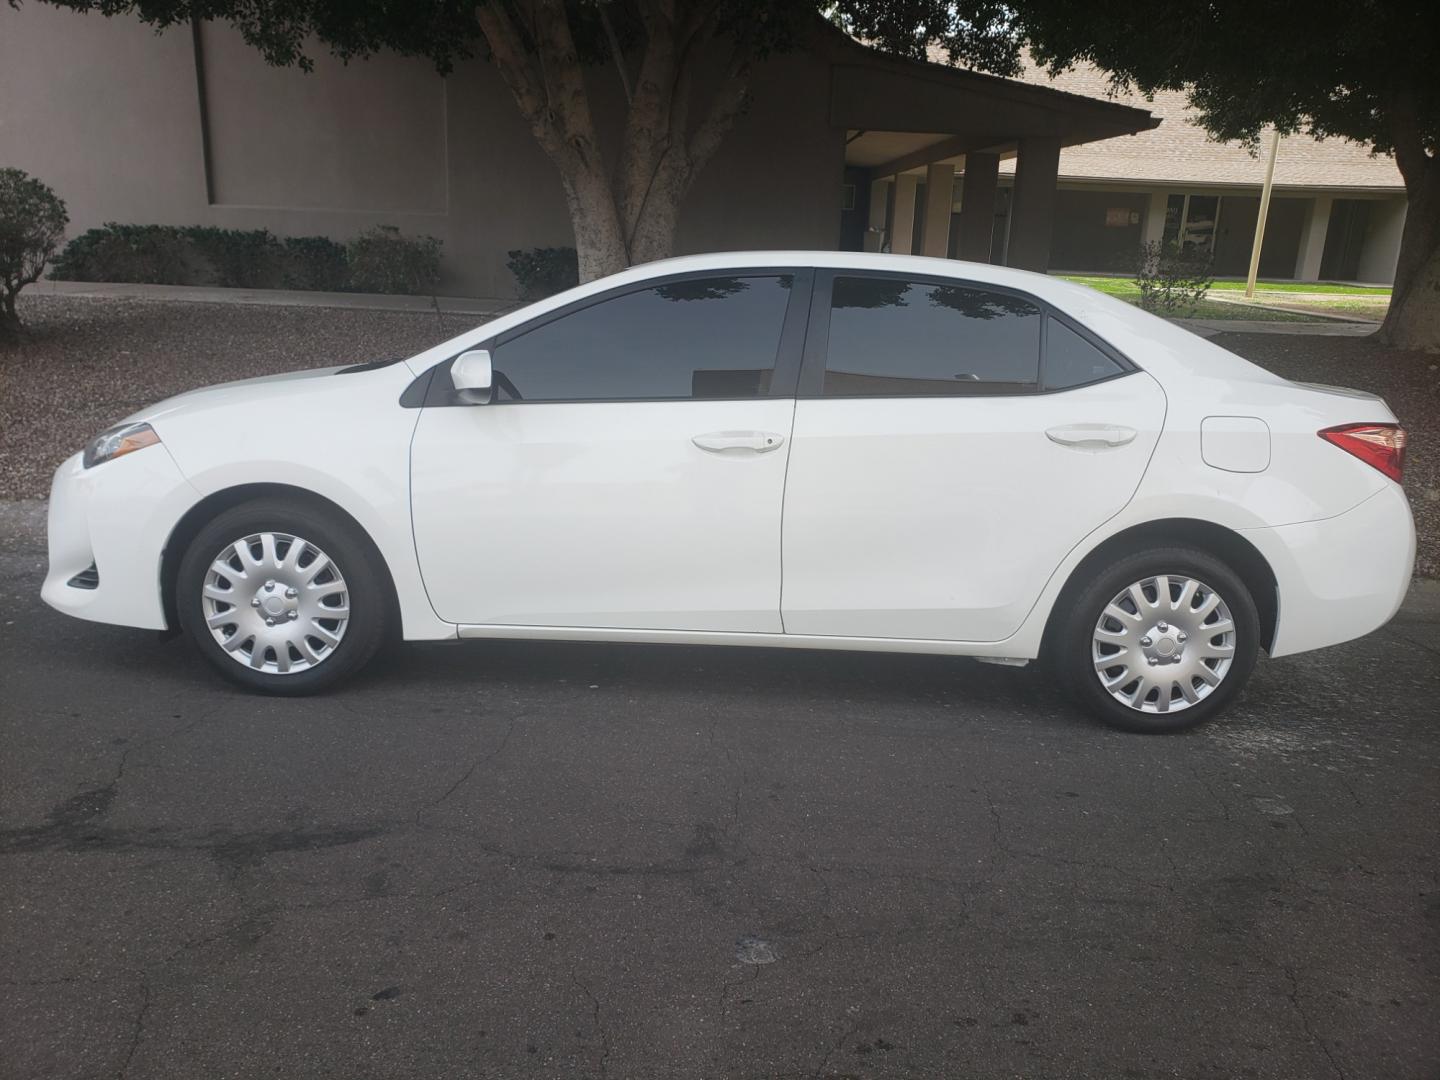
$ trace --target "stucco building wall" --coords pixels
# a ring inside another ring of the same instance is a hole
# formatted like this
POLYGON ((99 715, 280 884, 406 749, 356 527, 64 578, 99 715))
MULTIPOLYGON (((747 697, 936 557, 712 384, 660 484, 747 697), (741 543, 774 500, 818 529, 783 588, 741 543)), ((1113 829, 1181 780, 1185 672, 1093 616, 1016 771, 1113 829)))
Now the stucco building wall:
MULTIPOLYGON (((18 10, 0 4, 0 165, 14 165, 48 182, 69 205, 72 235, 107 221, 270 229, 280 235, 320 234, 341 240, 381 223, 443 240, 444 292, 507 297, 515 291, 504 254, 511 248, 573 244, 558 174, 540 150, 495 71, 481 61, 465 63, 443 80, 426 62, 387 55, 345 66, 317 49, 314 74, 270 67, 228 27, 205 23, 195 41, 188 26, 157 33, 134 19, 75 14, 32 3, 18 10)), ((829 79, 825 61, 800 52, 766 63, 754 78, 753 102, 696 184, 683 210, 677 238, 678 252, 755 247, 833 248, 837 241, 845 133, 828 125, 829 79)), ((610 69, 592 71, 602 128, 616 129, 620 87, 610 69)))

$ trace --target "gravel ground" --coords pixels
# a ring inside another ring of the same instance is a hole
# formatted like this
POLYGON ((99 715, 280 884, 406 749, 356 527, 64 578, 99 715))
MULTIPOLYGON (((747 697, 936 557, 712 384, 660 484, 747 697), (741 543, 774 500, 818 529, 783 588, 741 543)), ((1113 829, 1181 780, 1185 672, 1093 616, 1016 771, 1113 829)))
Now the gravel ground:
MULTIPOLYGON (((54 468, 87 438, 128 413, 160 399, 194 387, 299 368, 356 362, 416 352, 475 325, 475 316, 46 297, 21 299, 28 336, 18 344, 0 344, 0 500, 44 497, 54 468)), ((1418 574, 1440 575, 1440 358, 1385 349, 1364 338, 1223 334, 1216 342, 1289 378, 1349 386, 1383 395, 1411 432, 1406 482, 1420 535, 1418 574)))
POLYGON ((298 369, 359 362, 414 353, 468 329, 479 320, 473 316, 146 301, 39 297, 21 299, 20 312, 27 331, 19 343, 0 343, 0 500, 46 496, 54 469, 92 435, 146 405, 195 387, 298 369))

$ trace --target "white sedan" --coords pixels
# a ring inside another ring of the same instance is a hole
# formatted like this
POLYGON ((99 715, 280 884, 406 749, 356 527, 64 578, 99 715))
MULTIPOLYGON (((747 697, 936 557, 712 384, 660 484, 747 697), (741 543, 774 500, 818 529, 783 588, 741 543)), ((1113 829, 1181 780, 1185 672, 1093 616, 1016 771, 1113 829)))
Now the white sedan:
POLYGON ((735 645, 938 653, 1016 665, 1045 657, 1080 704, 1123 729, 1170 732, 1197 724, 1235 700, 1262 649, 1276 657, 1341 643, 1377 629, 1395 613, 1410 581, 1416 537, 1400 482, 1405 434, 1381 399, 1355 391, 1292 383, 1164 321, 1092 290, 1045 276, 965 262, 851 253, 767 252, 696 256, 638 267, 517 310, 409 359, 295 373, 192 391, 138 413, 95 439, 58 469, 51 494, 45 600, 64 613, 111 624, 185 631, 219 672, 256 691, 316 692, 355 672, 389 639, 495 638, 735 645))

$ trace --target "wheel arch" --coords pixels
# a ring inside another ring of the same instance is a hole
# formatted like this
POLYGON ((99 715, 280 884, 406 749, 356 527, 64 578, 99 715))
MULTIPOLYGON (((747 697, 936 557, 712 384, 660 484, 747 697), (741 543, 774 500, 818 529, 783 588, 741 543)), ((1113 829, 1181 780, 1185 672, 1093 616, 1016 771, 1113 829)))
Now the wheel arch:
POLYGON ((177 634, 180 630, 176 592, 180 565, 185 552, 207 522, 228 509, 259 498, 288 499, 307 506, 321 508, 341 519, 367 549, 381 573, 385 588, 389 630, 393 633, 400 629, 400 606, 393 574, 379 546, 355 517, 334 501, 307 489, 279 483, 246 483, 212 492, 187 510, 170 532, 162 552, 160 574, 162 601, 168 634, 177 634))
POLYGON ((1279 613, 1278 580, 1268 561, 1252 543, 1233 529, 1200 519, 1168 518, 1137 524, 1108 537, 1088 553, 1072 570, 1049 612, 1042 640, 1042 655, 1049 652, 1053 635, 1074 597, 1098 566, 1123 554, 1151 547, 1175 545, 1196 548, 1222 560, 1241 578, 1256 604, 1261 630, 1261 645, 1268 651, 1274 643, 1279 613))

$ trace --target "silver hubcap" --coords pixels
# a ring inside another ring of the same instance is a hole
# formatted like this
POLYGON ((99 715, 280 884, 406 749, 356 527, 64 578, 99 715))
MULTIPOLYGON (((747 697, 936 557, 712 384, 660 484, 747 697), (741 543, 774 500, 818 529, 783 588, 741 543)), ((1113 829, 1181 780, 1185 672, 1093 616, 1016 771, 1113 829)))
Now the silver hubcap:
POLYGON ((1183 710, 1205 699, 1222 683, 1232 664, 1235 652, 1235 628, 1230 610, 1218 593, 1204 583, 1191 578, 1160 575, 1131 584, 1107 604, 1096 625, 1092 641, 1093 666, 1104 688, 1119 702, 1137 711, 1160 714, 1183 710))
POLYGON ((345 634, 350 612, 347 586, 339 567, 320 548, 302 538, 284 533, 264 532, 239 539, 220 552, 209 567, 202 591, 202 611, 213 638, 234 661, 255 670, 284 675, 312 668, 332 654, 345 634))

